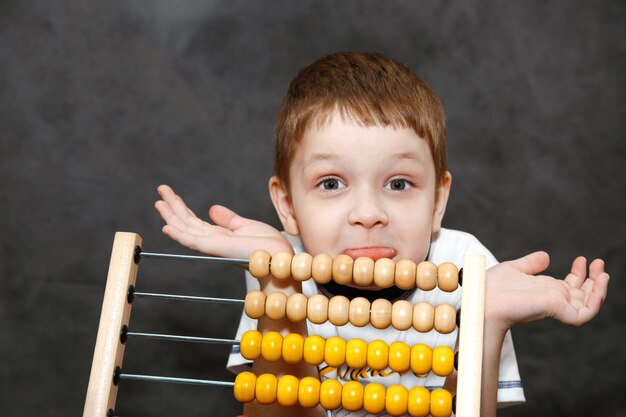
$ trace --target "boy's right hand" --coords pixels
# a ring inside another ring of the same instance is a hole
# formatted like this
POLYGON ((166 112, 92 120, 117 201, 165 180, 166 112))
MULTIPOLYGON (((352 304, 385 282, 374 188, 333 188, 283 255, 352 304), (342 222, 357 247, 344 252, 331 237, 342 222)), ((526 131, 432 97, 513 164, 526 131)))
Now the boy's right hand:
POLYGON ((184 201, 168 185, 161 185, 157 189, 161 199, 155 203, 155 207, 166 224, 162 230, 165 235, 184 246, 188 248, 208 255, 224 257, 249 259, 250 255, 256 250, 263 249, 272 254, 282 251, 293 253, 293 249, 289 243, 278 230, 267 224, 242 217, 226 207, 215 205, 210 208, 208 214, 212 224, 197 217, 192 210, 188 208, 184 201))

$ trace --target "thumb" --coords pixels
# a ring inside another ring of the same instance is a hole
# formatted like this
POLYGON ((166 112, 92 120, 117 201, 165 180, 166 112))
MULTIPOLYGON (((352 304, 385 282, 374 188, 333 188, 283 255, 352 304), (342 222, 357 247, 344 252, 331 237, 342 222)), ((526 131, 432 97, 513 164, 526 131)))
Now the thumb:
POLYGON ((549 265, 550 261, 549 254, 543 251, 539 251, 527 255, 518 259, 506 262, 507 263, 512 266, 516 269, 526 274, 531 275, 535 275, 540 273, 546 270, 549 265))

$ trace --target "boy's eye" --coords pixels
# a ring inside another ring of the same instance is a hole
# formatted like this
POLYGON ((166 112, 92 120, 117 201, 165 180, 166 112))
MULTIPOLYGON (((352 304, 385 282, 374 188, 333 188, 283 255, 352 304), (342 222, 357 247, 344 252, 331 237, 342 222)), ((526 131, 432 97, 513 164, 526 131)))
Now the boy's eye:
POLYGON ((411 186, 410 182, 408 180, 402 179, 393 179, 387 183, 386 188, 396 191, 403 191, 408 190, 411 186))
POLYGON ((318 185, 321 189, 326 190, 335 190, 340 189, 345 187, 345 185, 339 180, 335 178, 329 178, 321 181, 318 185))

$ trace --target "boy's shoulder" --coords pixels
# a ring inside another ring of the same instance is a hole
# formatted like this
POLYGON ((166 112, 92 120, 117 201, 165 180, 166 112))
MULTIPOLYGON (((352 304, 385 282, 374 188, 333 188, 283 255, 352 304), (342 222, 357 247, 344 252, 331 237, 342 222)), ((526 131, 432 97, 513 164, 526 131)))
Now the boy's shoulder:
POLYGON ((486 257, 486 266, 489 268, 498 263, 493 254, 473 235, 464 231, 442 228, 432 239, 429 253, 428 260, 436 264, 447 262, 451 262, 455 264, 460 268, 463 264, 463 259, 465 255, 482 255, 486 257))

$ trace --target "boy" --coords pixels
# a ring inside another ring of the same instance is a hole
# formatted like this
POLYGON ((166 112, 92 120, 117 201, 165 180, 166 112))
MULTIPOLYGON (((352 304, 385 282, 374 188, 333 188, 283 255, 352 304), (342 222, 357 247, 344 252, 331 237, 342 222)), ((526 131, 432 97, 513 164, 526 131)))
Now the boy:
MULTIPOLYGON (((357 257, 408 259, 418 262, 428 259, 436 263, 451 261, 461 266, 464 253, 486 254, 488 267, 485 318, 482 416, 495 416, 501 359, 503 377, 519 384, 512 393, 501 393, 500 402, 519 402, 524 400, 510 337, 507 332, 513 324, 551 317, 573 325, 583 324, 596 315, 606 295, 608 280, 602 260, 592 261, 588 278, 585 258, 577 258, 572 265, 572 271, 563 281, 544 276, 533 276, 548 268, 548 255, 541 252, 498 265, 492 255, 471 235, 440 228, 452 183, 446 164, 444 112, 436 94, 404 66, 380 54, 338 53, 320 59, 302 70, 292 82, 278 114, 275 175, 268 181, 271 199, 290 242, 277 230, 268 225, 241 217, 224 207, 214 206, 208 211, 213 225, 198 219, 169 186, 158 187, 161 198, 155 205, 166 223, 163 233, 191 249, 218 256, 248 258, 254 250, 263 249, 271 253, 300 251, 304 248, 311 254, 325 253, 333 257, 342 254, 357 257)), ((406 299, 414 303, 425 300, 432 304, 449 303, 459 308, 459 291, 447 295, 440 291, 404 291, 397 288, 354 288, 333 284, 317 285, 311 280, 301 283, 291 280, 279 281, 268 277, 257 284, 248 279, 248 291, 258 285, 266 293, 281 291, 288 296, 294 293, 357 296, 369 298, 406 299)), ((454 388, 453 377, 446 381, 434 376, 419 378, 411 374, 350 372, 300 364, 291 366, 285 363, 256 360, 253 366, 253 372, 348 379, 352 375, 369 382, 454 388)), ((293 323, 287 320, 273 321, 263 318, 256 323, 244 317, 238 333, 256 326, 263 333, 274 329, 283 333, 319 334, 323 337, 338 335, 345 339, 359 337, 369 341, 380 338, 389 343, 400 339, 415 344, 418 336, 413 330, 403 332, 391 329, 356 328, 348 324, 339 328, 329 324, 293 323)), ((295 410, 252 403, 245 408, 246 415, 325 415, 322 409, 295 410)), ((455 346, 456 332, 446 335, 430 332, 426 344, 455 346)), ((229 366, 240 364, 232 354, 229 366)), ((348 415, 343 409, 332 415, 348 415)), ((364 416, 365 411, 349 415, 364 416)))

